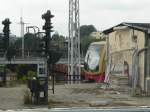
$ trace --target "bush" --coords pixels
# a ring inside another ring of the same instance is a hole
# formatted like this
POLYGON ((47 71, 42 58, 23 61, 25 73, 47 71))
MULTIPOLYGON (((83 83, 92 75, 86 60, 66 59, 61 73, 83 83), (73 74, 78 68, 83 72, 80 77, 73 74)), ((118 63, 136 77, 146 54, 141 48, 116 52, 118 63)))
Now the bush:
POLYGON ((28 71, 27 74, 28 79, 31 79, 32 77, 36 77, 36 73, 32 71, 28 71))
POLYGON ((24 102, 24 104, 32 104, 31 94, 29 89, 27 88, 23 90, 24 94, 23 100, 24 102))
POLYGON ((31 78, 36 76, 36 73, 32 71, 28 71, 26 75, 25 75, 20 78, 19 79, 20 82, 22 83, 26 83, 28 79, 32 79, 31 78))
POLYGON ((24 76, 18 80, 22 83, 26 83, 27 81, 27 76, 24 76))

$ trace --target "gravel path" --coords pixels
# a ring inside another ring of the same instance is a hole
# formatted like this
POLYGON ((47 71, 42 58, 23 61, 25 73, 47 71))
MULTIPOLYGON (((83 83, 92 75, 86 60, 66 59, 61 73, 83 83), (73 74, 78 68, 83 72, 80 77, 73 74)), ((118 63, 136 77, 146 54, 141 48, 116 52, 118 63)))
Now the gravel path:
POLYGON ((4 88, 0 88, 0 109, 10 109, 23 108, 24 107, 23 104, 23 99, 22 94, 23 96, 23 88, 24 90, 25 86, 17 86, 19 87, 15 87, 9 88, 11 87, 4 88))
MULTIPOLYGON (((7 88, 1 87, 0 90, 0 110, 5 110, 14 109, 12 110, 17 109, 27 109, 31 108, 29 109, 39 108, 39 106, 28 105, 24 105, 23 99, 24 91, 25 90, 27 86, 25 85, 19 85, 16 87, 5 87, 7 88)), ((43 108, 45 107, 43 106, 42 106, 43 108)))
MULTIPOLYGON (((49 94, 50 107, 54 107, 58 108, 63 107, 90 107, 94 105, 90 105, 93 104, 95 105, 93 106, 103 107, 112 107, 137 106, 150 106, 150 97, 134 97, 130 96, 130 93, 125 92, 122 92, 122 89, 109 89, 107 90, 103 89, 103 88, 102 84, 77 84, 69 85, 65 84, 67 85, 57 85, 55 88, 55 94, 49 94), (97 105, 97 101, 99 103, 100 101, 100 105, 97 105)), ((49 93, 51 93, 50 91, 49 93)))
POLYGON ((87 106, 85 107, 89 106, 89 102, 93 100, 96 100, 97 98, 96 93, 95 95, 94 89, 96 88, 96 84, 76 84, 70 85, 67 84, 63 85, 57 85, 55 88, 55 93, 54 95, 49 92, 50 93, 49 96, 50 105, 52 105, 52 107, 78 107, 83 106, 81 107, 87 106))
MULTIPOLYGON (((54 107, 73 107, 82 106, 82 107, 90 105, 88 103, 93 100, 96 100, 97 98, 94 91, 95 91, 96 84, 78 84, 70 85, 66 84, 64 85, 56 85, 55 88, 55 94, 53 95, 51 90, 49 90, 49 98, 50 106, 52 105, 54 107)), ((0 88, 0 109, 18 109, 33 108, 37 108, 37 106, 25 105, 23 103, 23 92, 26 87, 26 85, 19 85, 21 86, 14 87, 0 88)))

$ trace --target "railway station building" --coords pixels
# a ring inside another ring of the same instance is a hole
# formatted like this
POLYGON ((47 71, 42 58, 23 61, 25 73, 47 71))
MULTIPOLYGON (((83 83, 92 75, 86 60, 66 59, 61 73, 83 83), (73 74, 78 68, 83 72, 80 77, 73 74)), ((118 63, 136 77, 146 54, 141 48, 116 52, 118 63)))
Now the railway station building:
POLYGON ((103 31, 103 33, 107 35, 107 60, 111 60, 111 74, 114 74, 120 76, 125 75, 128 77, 128 81, 129 85, 133 87, 137 87, 141 88, 142 91, 150 92, 149 87, 150 89, 150 23, 126 23, 124 22, 117 25, 103 31))

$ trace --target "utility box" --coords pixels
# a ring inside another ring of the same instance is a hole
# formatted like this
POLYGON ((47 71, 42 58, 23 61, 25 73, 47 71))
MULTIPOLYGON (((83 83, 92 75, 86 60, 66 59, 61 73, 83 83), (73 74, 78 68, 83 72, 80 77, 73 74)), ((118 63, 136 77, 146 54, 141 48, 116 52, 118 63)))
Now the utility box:
POLYGON ((47 64, 43 63, 41 63, 37 65, 37 75, 35 78, 34 76, 32 80, 31 78, 28 82, 28 88, 30 89, 32 102, 34 104, 40 105, 43 104, 41 105, 46 104, 47 106, 48 102, 48 81, 47 68, 47 64))
POLYGON ((40 63, 42 64, 38 64, 37 67, 37 77, 47 77, 47 64, 45 63, 40 63))
POLYGON ((38 65, 37 69, 38 68, 37 72, 38 70, 37 75, 37 80, 38 94, 38 104, 48 104, 48 80, 47 67, 47 63, 42 63, 44 64, 38 64, 38 65))

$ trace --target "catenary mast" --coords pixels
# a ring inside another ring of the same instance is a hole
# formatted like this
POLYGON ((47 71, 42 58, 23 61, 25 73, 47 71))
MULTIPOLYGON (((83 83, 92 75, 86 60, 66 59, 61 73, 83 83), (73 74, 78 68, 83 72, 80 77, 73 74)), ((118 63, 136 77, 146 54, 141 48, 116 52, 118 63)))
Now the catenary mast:
POLYGON ((68 27, 69 31, 68 46, 68 81, 69 79, 68 83, 78 83, 80 79, 80 23, 79 6, 79 0, 69 0, 69 23, 68 27))

